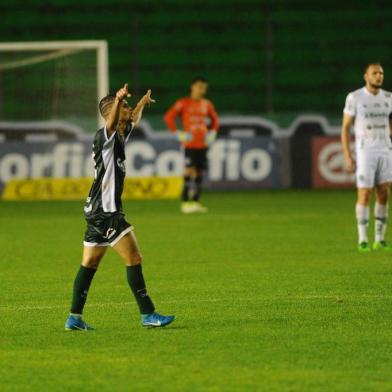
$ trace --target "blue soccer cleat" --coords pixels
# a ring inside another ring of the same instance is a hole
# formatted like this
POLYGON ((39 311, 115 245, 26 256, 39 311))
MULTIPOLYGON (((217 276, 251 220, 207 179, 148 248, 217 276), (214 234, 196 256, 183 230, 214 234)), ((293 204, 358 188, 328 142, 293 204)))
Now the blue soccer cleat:
POLYGON ((163 327, 168 325, 174 321, 175 317, 173 316, 167 316, 161 315, 158 313, 154 312, 154 313, 142 315, 141 317, 142 321, 142 326, 145 327, 163 327))
POLYGON ((95 329, 86 323, 82 319, 81 315, 74 315, 70 314, 65 324, 65 330, 68 331, 90 331, 95 329))

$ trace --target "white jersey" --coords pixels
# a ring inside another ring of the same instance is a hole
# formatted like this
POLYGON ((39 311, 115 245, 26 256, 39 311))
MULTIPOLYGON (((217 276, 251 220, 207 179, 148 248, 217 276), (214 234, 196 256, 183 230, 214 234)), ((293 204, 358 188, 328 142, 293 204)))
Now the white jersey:
POLYGON ((366 87, 364 87, 348 94, 343 112, 355 118, 354 128, 356 149, 357 155, 363 150, 389 150, 391 146, 389 118, 392 112, 392 93, 382 90, 376 95, 369 92, 366 87))

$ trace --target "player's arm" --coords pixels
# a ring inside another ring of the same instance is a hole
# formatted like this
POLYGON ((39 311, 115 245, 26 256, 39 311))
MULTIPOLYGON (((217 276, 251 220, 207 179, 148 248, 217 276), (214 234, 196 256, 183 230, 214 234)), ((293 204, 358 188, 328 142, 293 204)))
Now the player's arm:
POLYGON ((356 105, 355 96, 353 93, 349 93, 346 98, 345 105, 343 112, 343 116, 341 134, 341 139, 344 156, 346 166, 346 170, 351 173, 355 171, 355 164, 354 160, 352 156, 350 145, 350 135, 356 113, 356 105))
POLYGON ((207 145, 209 145, 213 143, 216 139, 218 130, 219 130, 219 118, 214 106, 211 102, 209 102, 208 107, 208 115, 210 119, 211 123, 210 124, 210 129, 208 133, 207 132, 206 141, 207 145))
POLYGON ((145 95, 140 99, 136 106, 133 110, 132 115, 132 121, 135 127, 138 125, 141 119, 144 107, 151 104, 156 102, 155 100, 151 98, 151 89, 149 89, 145 95))
POLYGON ((184 101, 181 99, 174 103, 164 115, 164 120, 168 128, 171 132, 175 133, 178 140, 182 143, 187 142, 191 140, 192 136, 191 134, 183 130, 179 130, 176 123, 177 117, 181 115, 184 107, 184 101))
POLYGON ((389 118, 389 123, 390 133, 391 138, 392 136, 392 113, 389 118))
POLYGON ((164 120, 168 128, 171 132, 175 132, 178 130, 176 121, 178 116, 180 116, 182 112, 183 108, 183 103, 182 99, 180 99, 173 104, 165 114, 164 116, 164 120))
POLYGON ((344 156, 345 159, 346 169, 349 172, 354 172, 355 168, 355 163, 351 152, 350 143, 351 139, 350 135, 353 124, 354 117, 344 112, 343 116, 341 132, 341 139, 344 156))
POLYGON ((211 122, 210 129, 213 131, 218 132, 219 126, 219 118, 214 106, 211 102, 210 102, 208 106, 208 114, 211 120, 211 122))
POLYGON ((110 112, 107 118, 106 123, 106 127, 107 133, 109 137, 116 131, 118 123, 121 105, 122 101, 129 95, 128 86, 128 84, 124 84, 124 87, 118 90, 116 94, 116 97, 113 104, 110 112))

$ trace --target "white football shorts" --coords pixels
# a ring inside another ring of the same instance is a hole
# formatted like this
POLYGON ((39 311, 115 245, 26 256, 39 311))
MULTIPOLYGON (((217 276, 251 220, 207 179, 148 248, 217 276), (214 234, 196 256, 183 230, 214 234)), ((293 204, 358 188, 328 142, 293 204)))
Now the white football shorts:
POLYGON ((372 188, 377 185, 392 182, 392 151, 388 150, 377 151, 371 150, 361 150, 357 151, 356 162, 357 167, 356 174, 356 180, 357 188, 372 188))

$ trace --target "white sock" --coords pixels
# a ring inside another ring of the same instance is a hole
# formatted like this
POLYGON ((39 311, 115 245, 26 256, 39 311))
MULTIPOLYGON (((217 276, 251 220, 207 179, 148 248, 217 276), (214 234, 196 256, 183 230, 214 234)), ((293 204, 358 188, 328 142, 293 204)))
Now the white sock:
POLYGON ((376 202, 375 207, 374 213, 375 217, 375 242, 385 241, 384 240, 387 226, 388 214, 388 204, 384 205, 380 204, 376 202))
POLYGON ((369 215, 370 211, 369 206, 365 206, 357 204, 356 205, 356 213, 358 232, 358 241, 359 243, 364 242, 368 242, 368 233, 369 219, 369 215))

